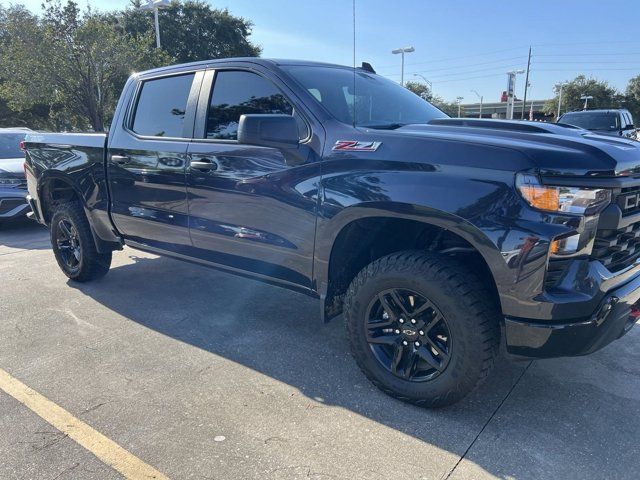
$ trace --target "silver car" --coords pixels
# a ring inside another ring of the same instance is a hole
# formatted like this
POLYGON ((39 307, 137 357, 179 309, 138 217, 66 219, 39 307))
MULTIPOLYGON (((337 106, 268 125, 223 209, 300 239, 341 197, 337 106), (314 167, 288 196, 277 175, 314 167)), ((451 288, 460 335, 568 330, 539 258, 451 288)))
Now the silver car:
POLYGON ((28 129, 0 129, 0 223, 6 221, 20 218, 25 216, 31 210, 26 200, 27 190, 26 180, 23 166, 25 157, 19 145, 24 139, 28 129))

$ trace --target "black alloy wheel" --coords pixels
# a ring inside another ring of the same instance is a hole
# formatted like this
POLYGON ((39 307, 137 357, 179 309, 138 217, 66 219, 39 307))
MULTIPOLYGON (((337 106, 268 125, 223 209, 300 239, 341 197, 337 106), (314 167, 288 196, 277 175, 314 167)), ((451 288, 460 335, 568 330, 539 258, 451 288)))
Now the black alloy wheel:
POLYGON ((452 353, 452 340, 450 330, 444 317, 438 308, 428 299, 414 291, 397 288, 383 291, 371 302, 367 310, 367 341, 377 360, 395 376, 413 382, 422 382, 432 380, 442 373, 447 367, 452 353))

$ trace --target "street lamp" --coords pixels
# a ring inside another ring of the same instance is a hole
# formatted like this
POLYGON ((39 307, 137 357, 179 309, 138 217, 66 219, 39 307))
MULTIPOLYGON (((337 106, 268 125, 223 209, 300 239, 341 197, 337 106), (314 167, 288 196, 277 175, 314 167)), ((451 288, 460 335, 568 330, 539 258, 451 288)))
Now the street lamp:
POLYGON ((593 96, 587 95, 582 95, 580 98, 580 99, 585 101, 584 104, 583 110, 587 110, 588 106, 588 100, 593 99, 593 96))
POLYGON ((524 73, 524 69, 520 69, 507 72, 508 78, 508 85, 507 92, 508 96, 507 101, 507 119, 511 120, 513 119, 514 101, 516 75, 524 73))
POLYGON ((476 90, 472 89, 471 88, 471 92, 475 93, 479 98, 480 100, 479 113, 479 117, 477 118, 482 118, 483 99, 483 96, 479 94, 476 90))
POLYGON ((404 57, 405 53, 410 53, 415 51, 415 50, 413 46, 408 46, 410 47, 405 47, 393 50, 392 50, 391 54, 401 54, 402 59, 401 74, 401 86, 404 86, 404 57))
POLYGON ((432 91, 432 82, 428 80, 425 76, 417 73, 414 73, 413 76, 416 77, 420 77, 424 82, 428 84, 429 87, 432 91))
POLYGON ((556 120, 557 122, 560 117, 562 101, 562 97, 563 87, 567 84, 565 83, 561 83, 559 86, 559 96, 557 112, 556 120))
POLYGON ((461 116, 461 101, 462 101, 464 97, 459 96, 457 97, 456 98, 456 102, 458 106, 458 118, 462 117, 461 116))
POLYGON ((141 10, 153 10, 154 14, 154 18, 156 38, 156 45, 158 49, 161 48, 160 37, 159 23, 158 16, 158 10, 166 7, 170 6, 172 0, 147 0, 147 4, 143 4, 138 8, 141 10))

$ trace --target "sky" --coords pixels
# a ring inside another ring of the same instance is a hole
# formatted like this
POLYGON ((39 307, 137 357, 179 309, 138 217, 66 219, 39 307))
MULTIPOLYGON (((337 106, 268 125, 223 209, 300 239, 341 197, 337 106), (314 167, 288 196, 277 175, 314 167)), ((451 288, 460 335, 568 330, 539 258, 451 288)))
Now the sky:
MULTIPOLYGON (((572 79, 582 73, 608 82, 619 90, 624 90, 629 79, 640 74, 640 0, 421 0, 356 0, 356 59, 358 66, 363 60, 371 63, 377 72, 399 82, 401 69, 400 55, 392 55, 390 50, 411 45, 416 51, 405 56, 405 80, 422 80, 415 74, 422 75, 432 83, 434 93, 448 101, 463 96, 463 104, 479 101, 473 89, 487 102, 499 101, 501 92, 506 89, 507 71, 526 68, 528 49, 532 47, 529 98, 542 99, 553 97, 553 84, 572 79)), ((251 41, 262 46, 264 57, 305 59, 351 65, 353 61, 353 0, 210 0, 210 4, 252 21, 254 25, 251 41)), ((101 10, 119 9, 129 4, 128 0, 89 0, 90 5, 101 10)), ((12 3, 22 3, 35 12, 40 12, 42 0, 13 0, 12 3)), ((524 86, 524 74, 517 77, 516 93, 521 99, 524 86)), ((80 5, 85 5, 87 0, 77 0, 80 5)))

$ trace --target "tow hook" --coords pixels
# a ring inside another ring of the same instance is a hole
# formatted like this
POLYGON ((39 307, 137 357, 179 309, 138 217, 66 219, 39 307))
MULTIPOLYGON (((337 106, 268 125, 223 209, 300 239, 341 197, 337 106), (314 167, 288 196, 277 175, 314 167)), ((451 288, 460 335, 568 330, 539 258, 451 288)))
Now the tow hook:
POLYGON ((620 298, 613 296, 606 301, 602 306, 599 311, 596 315, 596 323, 598 326, 601 325, 613 309, 613 308, 618 302, 620 298))

